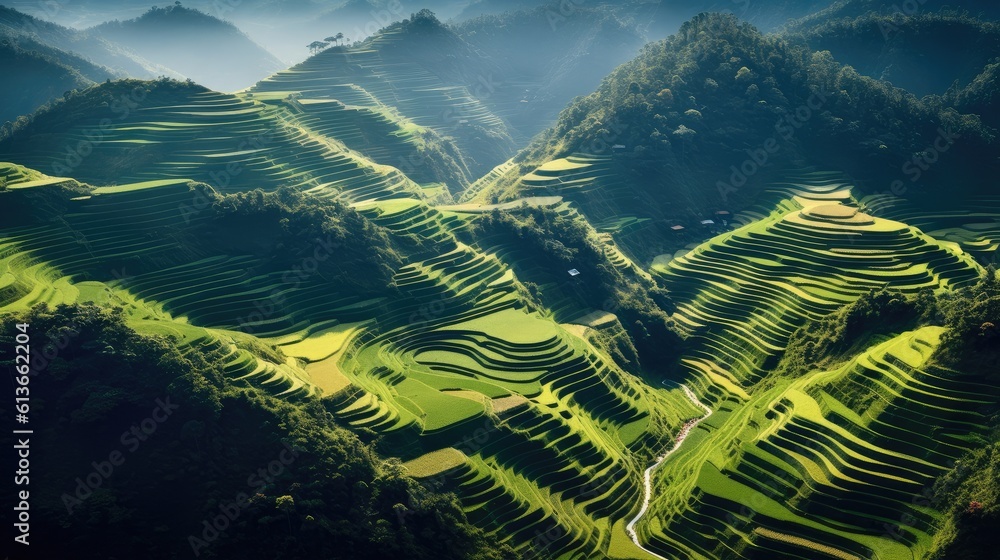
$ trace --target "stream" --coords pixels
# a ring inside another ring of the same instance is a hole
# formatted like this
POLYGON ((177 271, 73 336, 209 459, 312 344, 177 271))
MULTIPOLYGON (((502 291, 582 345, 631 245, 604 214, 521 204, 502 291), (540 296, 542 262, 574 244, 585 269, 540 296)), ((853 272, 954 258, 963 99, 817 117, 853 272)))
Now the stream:
POLYGON ((687 397, 696 405, 703 409, 706 413, 703 417, 687 422, 682 428, 676 437, 674 445, 651 466, 644 471, 644 500, 641 508, 637 515, 626 525, 626 532, 638 547, 654 557, 664 560, 670 560, 643 547, 639 540, 635 527, 648 510, 652 494, 652 473, 667 459, 678 450, 693 428, 712 414, 712 410, 698 400, 697 396, 685 385, 680 385, 687 397))

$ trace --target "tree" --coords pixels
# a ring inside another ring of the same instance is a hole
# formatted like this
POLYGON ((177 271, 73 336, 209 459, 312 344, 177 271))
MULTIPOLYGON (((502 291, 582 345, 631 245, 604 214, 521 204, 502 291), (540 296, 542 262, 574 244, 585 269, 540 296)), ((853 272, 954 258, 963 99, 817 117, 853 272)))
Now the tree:
POLYGON ((995 324, 988 321, 983 323, 980 327, 980 332, 979 336, 989 339, 994 338, 997 334, 997 328, 995 324))
POLYGON ((315 41, 306 46, 310 49, 311 54, 315 54, 326 47, 330 43, 322 41, 315 41))
POLYGON ((275 503, 278 510, 284 512, 289 525, 289 530, 291 533, 290 513, 295 510, 295 505, 293 497, 289 495, 284 495, 277 498, 275 503))

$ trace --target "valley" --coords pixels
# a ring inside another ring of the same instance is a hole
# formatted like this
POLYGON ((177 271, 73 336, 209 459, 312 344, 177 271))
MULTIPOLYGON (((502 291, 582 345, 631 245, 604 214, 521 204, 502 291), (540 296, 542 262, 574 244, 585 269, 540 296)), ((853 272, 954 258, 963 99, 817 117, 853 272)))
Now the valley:
MULTIPOLYGON (((549 40, 556 50, 599 36, 613 53, 539 54, 539 61, 515 61, 503 36, 485 36, 490 21, 537 23, 538 7, 475 19, 485 2, 469 5, 467 21, 448 24, 425 9, 353 43, 331 46, 247 86, 218 87, 166 77, 88 79, 0 133, 0 341, 15 323, 38 325, 33 388, 42 404, 36 431, 66 459, 41 468, 34 524, 49 538, 41 554, 81 550, 77 557, 185 557, 310 558, 933 559, 983 555, 1000 513, 995 491, 998 421, 1000 193, 995 189, 996 139, 989 116, 959 111, 988 100, 988 59, 970 61, 953 90, 918 98, 812 49, 812 42, 836 41, 846 24, 798 20, 788 34, 762 32, 732 15, 696 14, 671 37, 642 46, 628 12, 588 5, 573 28, 549 40), (166 393, 180 403, 178 418, 76 507, 66 507, 67 490, 123 423, 166 393), (899 168, 946 128, 958 140, 906 191, 881 187, 908 177, 899 168), (808 106, 819 90, 823 101, 780 146, 774 123, 808 106), (250 485, 252 491, 215 537, 201 528, 250 485), (289 448, 297 457, 257 485, 246 478, 289 448), (767 156, 739 186, 717 187, 762 149, 767 156), (566 77, 589 66, 609 69, 603 81, 566 77), (619 66, 610 62, 635 46, 637 56, 619 66), (557 60, 565 74, 545 75, 557 60), (116 533, 132 537, 98 545, 116 533)), ((767 6, 753 16, 762 22, 801 16, 800 8, 767 6)), ((945 14, 920 20, 927 27, 978 18, 945 14)), ((152 54, 178 51, 141 38, 152 54)), ((0 364, 15 360, 4 344, 0 364)), ((254 62, 277 62, 253 50, 254 62)))

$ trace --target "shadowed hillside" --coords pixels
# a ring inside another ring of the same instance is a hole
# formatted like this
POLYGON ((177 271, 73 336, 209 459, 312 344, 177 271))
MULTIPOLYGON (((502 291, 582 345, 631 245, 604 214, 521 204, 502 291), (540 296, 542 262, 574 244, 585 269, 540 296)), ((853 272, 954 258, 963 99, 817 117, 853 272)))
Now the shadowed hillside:
POLYGON ((942 94, 954 84, 964 88, 994 59, 1000 56, 1000 26, 991 22, 984 22, 959 13, 944 13, 934 12, 901 17, 897 14, 881 15, 873 12, 860 17, 830 20, 803 28, 802 36, 813 50, 829 50, 839 62, 852 66, 863 75, 887 81, 920 97, 932 94, 942 94), (953 41, 960 36, 962 41, 953 41))
POLYGON ((57 51, 50 50, 27 41, 15 41, 8 38, 0 39, 0 72, 8 76, 18 75, 16 87, 9 83, 0 88, 0 104, 3 108, 0 114, 0 119, 7 122, 16 120, 18 116, 29 114, 41 105, 61 96, 70 90, 82 88, 94 83, 79 70, 88 66, 85 61, 57 51), (80 68, 71 65, 78 64, 80 68))

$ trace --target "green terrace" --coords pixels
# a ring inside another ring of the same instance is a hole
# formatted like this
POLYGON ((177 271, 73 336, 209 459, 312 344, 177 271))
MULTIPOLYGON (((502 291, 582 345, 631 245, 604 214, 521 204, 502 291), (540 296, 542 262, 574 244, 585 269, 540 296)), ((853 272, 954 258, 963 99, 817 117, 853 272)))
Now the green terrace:
MULTIPOLYGON (((369 46, 329 49, 292 68, 273 75, 250 88, 249 92, 258 99, 282 99, 295 110, 316 114, 316 103, 329 108, 329 102, 335 100, 350 110, 379 114, 391 111, 407 121, 434 131, 442 136, 452 138, 470 165, 466 180, 470 181, 513 154, 514 144, 503 121, 469 91, 470 84, 457 83, 446 80, 430 69, 400 55, 396 49, 385 49, 386 44, 397 42, 397 32, 381 32, 369 46), (492 131, 484 136, 481 131, 492 131)), ((337 126, 334 122, 348 115, 324 123, 324 126, 337 126)))
POLYGON ((939 203, 934 210, 925 209, 904 198, 886 193, 864 197, 861 202, 873 213, 909 223, 925 231, 931 236, 944 242, 957 244, 962 250, 983 260, 995 260, 1000 242, 1000 197, 986 195, 964 200, 939 203))
POLYGON ((747 225, 722 234, 674 258, 658 259, 651 270, 664 281, 678 307, 673 319, 691 336, 693 349, 685 361, 692 374, 706 381, 705 388, 713 386, 709 379, 725 378, 729 384, 752 387, 779 358, 791 334, 807 321, 820 318, 872 290, 888 287, 911 294, 925 288, 944 289, 965 286, 978 280, 980 268, 971 257, 953 244, 943 243, 904 223, 873 217, 858 210, 843 182, 812 177, 808 183, 803 177, 775 187, 774 194, 786 197, 765 215, 757 208, 735 218, 748 221, 747 225))
MULTIPOLYGON (((279 273, 263 268, 257 256, 217 252, 213 236, 199 240, 190 237, 211 227, 211 211, 186 215, 182 208, 200 189, 184 181, 168 180, 98 188, 71 201, 59 225, 26 225, 0 229, 0 309, 21 309, 40 302, 53 304, 89 301, 126 306, 134 329, 172 339, 182 351, 204 351, 224 356, 228 377, 294 400, 318 394, 340 422, 380 432, 404 459, 419 460, 425 455, 452 448, 478 426, 487 426, 491 435, 481 447, 448 454, 455 487, 472 518, 524 552, 535 548, 538 523, 551 524, 561 536, 546 549, 557 555, 643 557, 624 533, 623 520, 633 513, 641 488, 641 473, 650 458, 661 452, 686 421, 702 414, 680 391, 652 387, 620 369, 577 332, 569 332, 550 317, 526 310, 516 291, 517 279, 501 256, 460 242, 458 237, 476 211, 439 210, 412 198, 357 203, 357 210, 397 238, 416 237, 433 241, 436 254, 414 259, 395 271, 393 302, 339 293, 318 276, 293 287, 285 284, 279 273), (281 297, 271 313, 262 313, 277 293, 281 297)), ((25 170, 9 170, 7 176, 35 180, 47 178, 25 170)), ((33 187, 38 194, 58 185, 33 187)), ((632 266, 622 255, 619 265, 632 266)))
MULTIPOLYGON (((144 300, 122 286, 121 277, 128 274, 126 268, 116 271, 105 267, 116 261, 115 253, 150 256, 168 254, 178 250, 175 242, 135 233, 170 218, 168 212, 144 211, 161 203, 172 209, 171 194, 160 191, 157 204, 137 206, 129 203, 128 195, 103 195, 95 198, 101 200, 115 200, 116 212, 106 208, 100 218, 92 222, 102 227, 88 228, 84 220, 67 215, 80 229, 24 228, 0 229, 0 311, 22 311, 38 304, 56 305, 89 302, 104 305, 121 305, 129 312, 131 326, 147 334, 168 337, 185 353, 197 351, 218 353, 227 360, 226 374, 235 380, 240 380, 293 400, 317 393, 304 369, 293 360, 278 362, 266 359, 251 350, 253 337, 244 333, 196 326, 163 310, 163 304, 144 300), (123 218, 130 214, 134 221, 123 218), (103 280, 87 280, 98 276, 103 280)), ((175 204, 177 194, 189 195, 186 186, 171 188, 165 185, 163 191, 172 191, 175 204)), ((115 192, 140 192, 146 195, 145 189, 116 188, 115 192)), ((37 172, 21 173, 21 178, 36 181, 37 172)), ((81 204, 91 203, 91 197, 74 202, 81 204)))
MULTIPOLYGON (((283 185, 312 190, 317 196, 345 199, 349 201, 421 196, 420 188, 395 168, 373 163, 340 142, 298 124, 283 110, 244 96, 202 91, 186 91, 170 94, 153 89, 134 109, 102 128, 98 116, 88 115, 56 134, 34 136, 25 142, 16 144, 3 156, 26 166, 42 170, 55 170, 79 180, 97 184, 133 183, 174 178, 204 182, 223 192, 235 192, 257 188, 272 190, 283 185)), ((116 116, 109 111, 107 118, 116 116)))
POLYGON ((940 515, 927 501, 931 485, 975 441, 969 436, 986 430, 981 406, 996 404, 1000 391, 971 376, 926 365, 944 329, 928 326, 878 343, 834 371, 816 371, 796 380, 783 379, 748 399, 730 395, 711 418, 698 426, 699 433, 664 468, 648 521, 639 527, 647 546, 668 557, 713 558, 878 558, 884 560, 915 558, 928 549, 940 515))
POLYGON ((622 521, 631 513, 641 489, 640 473, 648 458, 660 453, 683 423, 701 413, 679 390, 654 389, 618 368, 587 342, 548 318, 526 310, 515 293, 516 278, 506 266, 506 258, 470 247, 454 239, 449 231, 462 230, 458 214, 477 214, 473 208, 441 212, 417 201, 383 201, 358 206, 363 213, 398 235, 419 231, 442 247, 437 256, 400 267, 393 282, 404 296, 335 354, 336 368, 323 368, 328 380, 314 374, 315 384, 341 388, 326 398, 327 406, 344 424, 379 431, 418 476, 445 475, 459 494, 471 517, 518 548, 532 550, 539 524, 557 526, 560 537, 547 545, 552 555, 602 555, 644 557, 625 536, 622 521), (462 438, 486 425, 490 437, 472 450, 461 445, 462 438))

